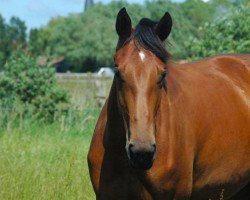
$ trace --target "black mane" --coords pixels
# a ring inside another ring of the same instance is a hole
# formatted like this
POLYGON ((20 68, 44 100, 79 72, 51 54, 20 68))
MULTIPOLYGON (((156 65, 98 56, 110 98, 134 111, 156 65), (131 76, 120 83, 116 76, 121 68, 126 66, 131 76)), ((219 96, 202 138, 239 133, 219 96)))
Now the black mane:
POLYGON ((151 51, 153 53, 161 60, 165 63, 167 62, 170 56, 165 47, 165 43, 161 41, 159 37, 157 36, 155 32, 155 28, 158 22, 154 21, 151 20, 147 18, 142 18, 136 27, 132 34, 123 44, 119 45, 119 42, 118 44, 118 48, 124 45, 128 42, 132 40, 134 40, 136 44, 137 45, 142 47, 147 50, 151 51))

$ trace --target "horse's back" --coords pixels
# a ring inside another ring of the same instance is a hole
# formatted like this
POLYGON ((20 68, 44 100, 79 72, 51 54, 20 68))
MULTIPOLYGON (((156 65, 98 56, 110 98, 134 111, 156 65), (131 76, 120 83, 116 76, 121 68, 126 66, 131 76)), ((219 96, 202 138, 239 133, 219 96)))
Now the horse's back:
MULTIPOLYGON (((197 92, 206 96, 207 100, 216 96, 222 99, 231 95, 231 99, 237 99, 243 102, 245 106, 249 109, 250 107, 250 54, 237 55, 231 54, 233 55, 226 55, 216 56, 204 59, 196 62, 183 64, 172 67, 175 74, 173 75, 174 79, 173 82, 177 82, 184 93, 188 93, 192 95, 192 98, 195 97, 193 93, 197 92), (210 94, 210 97, 207 95, 210 94)), ((169 77, 171 80, 171 71, 169 77)), ((202 100, 198 98, 197 100, 202 100)))
POLYGON ((218 72, 220 72, 225 75, 223 76, 226 77, 227 75, 228 79, 227 80, 231 79, 237 86, 241 87, 245 86, 245 90, 249 89, 250 85, 250 54, 246 54, 244 55, 232 55, 218 56, 213 58, 212 60, 217 64, 216 68, 218 72))
POLYGON ((195 62, 182 64, 177 67, 182 68, 187 71, 187 74, 193 71, 197 71, 195 72, 202 74, 210 75, 214 74, 211 72, 216 72, 217 74, 221 73, 227 76, 228 76, 228 78, 240 83, 240 81, 250 84, 250 54, 230 54, 226 55, 223 55, 215 56, 203 59, 195 62))

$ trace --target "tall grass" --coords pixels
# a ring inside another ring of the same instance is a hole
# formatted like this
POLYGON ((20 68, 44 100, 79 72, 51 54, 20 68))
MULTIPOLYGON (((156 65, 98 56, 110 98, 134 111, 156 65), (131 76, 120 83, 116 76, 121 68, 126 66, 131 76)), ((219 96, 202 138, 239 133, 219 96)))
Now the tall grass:
POLYGON ((22 114, 17 112, 7 114, 8 118, 6 124, 2 124, 0 132, 0 199, 6 200, 10 199, 17 200, 62 199, 78 199, 89 200, 94 199, 94 196, 88 173, 86 158, 92 133, 94 128, 99 111, 95 109, 88 109, 90 110, 74 111, 68 115, 59 117, 52 123, 47 123, 35 120, 30 117, 22 118, 22 114))
POLYGON ((74 199, 91 200, 95 198, 89 177, 86 158, 92 134, 99 112, 97 95, 96 90, 98 89, 104 92, 102 97, 107 95, 111 82, 110 78, 97 84, 93 77, 87 78, 80 76, 76 80, 75 76, 65 77, 63 76, 58 79, 58 85, 68 91, 71 97, 71 102, 70 107, 66 112, 58 110, 51 121, 45 121, 37 117, 36 114, 32 108, 17 105, 13 108, 0 108, 0 200, 67 200, 74 199))

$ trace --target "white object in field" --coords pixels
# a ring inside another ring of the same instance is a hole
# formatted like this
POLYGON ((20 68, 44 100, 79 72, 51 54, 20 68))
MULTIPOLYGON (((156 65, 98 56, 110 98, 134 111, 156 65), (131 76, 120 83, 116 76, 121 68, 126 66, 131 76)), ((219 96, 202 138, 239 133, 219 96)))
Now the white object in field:
POLYGON ((107 67, 102 67, 102 69, 101 67, 97 73, 98 76, 114 76, 114 73, 112 69, 107 67))

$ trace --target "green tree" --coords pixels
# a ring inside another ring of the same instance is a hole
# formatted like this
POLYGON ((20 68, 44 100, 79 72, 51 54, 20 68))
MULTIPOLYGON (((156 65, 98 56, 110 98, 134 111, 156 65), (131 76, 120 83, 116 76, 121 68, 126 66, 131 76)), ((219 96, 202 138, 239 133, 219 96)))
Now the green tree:
POLYGON ((6 31, 7 39, 8 40, 6 48, 7 54, 7 59, 11 54, 11 53, 19 48, 25 48, 26 44, 26 29, 27 29, 24 21, 17 17, 11 17, 10 21, 9 22, 6 27, 6 31))
POLYGON ((28 48, 31 53, 35 56, 45 55, 46 48, 48 45, 49 32, 44 29, 39 29, 35 28, 30 30, 29 39, 28 48))
POLYGON ((11 17, 8 27, 8 36, 12 42, 13 43, 19 45, 24 45, 26 42, 26 30, 27 28, 24 21, 17 17, 11 17))
POLYGON ((0 14, 0 70, 2 70, 3 66, 8 58, 11 54, 14 51, 18 48, 25 48, 26 44, 26 29, 27 29, 25 24, 22 20, 17 17, 12 17, 8 23, 6 23, 4 19, 0 14))
POLYGON ((5 52, 6 46, 6 25, 3 17, 0 14, 0 72, 1 70, 2 69, 6 59, 6 50, 5 52))
POLYGON ((65 63, 70 66, 70 71, 80 71, 84 72, 89 71, 94 71, 101 66, 111 66, 113 63, 113 56, 116 44, 118 38, 115 29, 115 22, 117 13, 122 6, 127 6, 135 25, 138 22, 142 16, 150 16, 150 14, 143 6, 136 4, 129 4, 125 2, 111 2, 110 4, 106 5, 99 3, 95 5, 82 14, 77 14, 66 17, 58 17, 51 20, 47 26, 39 30, 31 30, 29 47, 34 55, 45 54, 47 57, 52 58, 63 56, 65 59, 65 63))
POLYGON ((213 20, 216 9, 210 2, 205 2, 201 0, 187 0, 181 4, 180 5, 183 11, 183 15, 191 22, 193 26, 197 28, 203 25, 205 24, 203 23, 209 22, 213 20))
POLYGON ((196 59, 205 57, 217 54, 232 53, 249 53, 250 49, 250 28, 249 24, 250 20, 250 7, 239 7, 241 8, 236 8, 231 12, 230 12, 225 16, 217 21, 211 23, 207 23, 199 29, 200 33, 201 33, 199 37, 192 37, 188 40, 186 44, 186 48, 190 49, 189 53, 189 57, 196 59))
MULTIPOLYGON (((217 21, 223 17, 229 17, 226 13, 243 3, 247 7, 249 1, 245 0, 236 0, 230 3, 231 0, 212 0, 206 3, 201 0, 188 0, 182 3, 175 3, 169 0, 147 0, 144 5, 138 4, 130 4, 124 1, 113 1, 108 4, 104 4, 98 3, 93 6, 83 13, 77 14, 72 14, 66 17, 60 17, 54 18, 44 27, 40 29, 31 30, 29 41, 29 48, 33 55, 46 55, 49 59, 63 56, 65 60, 64 62, 66 66, 70 66, 70 70, 77 72, 95 71, 98 67, 105 66, 111 66, 113 63, 113 55, 115 50, 117 39, 115 28, 115 22, 117 13, 122 7, 126 7, 132 19, 134 27, 142 17, 147 17, 155 20, 159 20, 167 10, 173 18, 173 27, 169 39, 168 49, 174 58, 186 58, 191 55, 190 45, 186 45, 189 38, 200 40, 209 36, 203 34, 207 32, 201 28, 206 24, 210 24, 217 21)), ((205 28, 210 30, 210 27, 205 28)))
POLYGON ((34 58, 25 52, 19 50, 14 52, 5 65, 3 71, 0 75, 0 104, 1 108, 6 108, 11 109, 17 107, 17 106, 24 107, 24 110, 31 109, 32 114, 36 116, 47 120, 51 120, 57 111, 61 109, 64 109, 68 101, 68 97, 65 91, 59 88, 56 83, 55 73, 54 68, 46 65, 44 66, 39 66, 34 58), (15 103, 20 102, 17 104, 15 103))
POLYGON ((174 3, 169 0, 167 1, 146 1, 146 7, 148 11, 149 9, 150 14, 150 18, 157 21, 158 20, 162 17, 165 12, 169 12, 171 14, 173 21, 173 25, 172 30, 170 36, 168 40, 170 44, 166 47, 175 58, 185 58, 187 54, 187 52, 183 44, 190 35, 196 34, 197 30, 193 25, 191 21, 183 14, 183 10, 180 3, 174 3))

